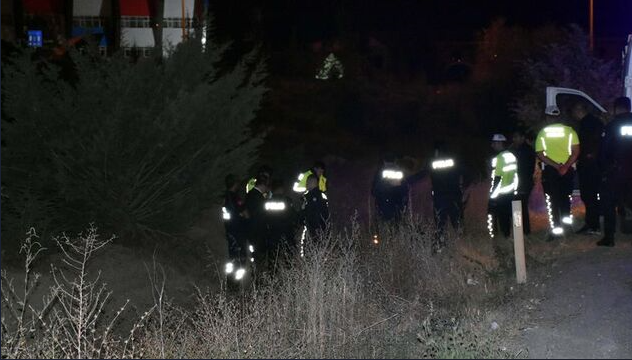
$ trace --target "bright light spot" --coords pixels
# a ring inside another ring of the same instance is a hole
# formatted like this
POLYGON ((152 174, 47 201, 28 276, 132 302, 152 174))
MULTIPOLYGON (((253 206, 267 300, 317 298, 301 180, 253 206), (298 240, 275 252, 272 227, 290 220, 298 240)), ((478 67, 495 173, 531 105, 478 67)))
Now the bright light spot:
POLYGON ((517 165, 515 164, 509 164, 511 165, 504 166, 502 170, 504 171, 502 172, 507 172, 515 170, 517 170, 517 165))
POLYGON ((516 157, 510 152, 504 152, 502 155, 506 163, 512 163, 516 162, 516 157))
POLYGON ((235 273, 235 280, 239 280, 243 279, 244 276, 246 272, 246 270, 242 268, 239 268, 235 273))
POLYGON ((234 266, 232 262, 227 262, 225 266, 225 273, 227 274, 231 274, 234 270, 234 266))
POLYGON ((250 258, 250 261, 253 262, 256 260, 254 258, 250 258))
POLYGON ((382 177, 386 179, 397 180, 401 180, 403 177, 403 172, 396 170, 388 170, 388 169, 382 171, 382 177))
POLYGON ((377 234, 373 235, 373 243, 377 245, 378 243, 379 245, 379 238, 377 234))
POLYGON ((632 136, 632 126, 622 126, 620 129, 621 136, 632 136))
POLYGON ((565 224, 572 225, 573 221, 571 217, 569 216, 567 216, 562 218, 562 222, 565 224))
POLYGON ((559 227, 555 227, 552 229, 552 233, 555 235, 559 235, 563 234, 564 231, 563 228, 559 227))
POLYGON ((328 199, 325 193, 321 193, 321 195, 324 200, 328 200, 328 199))
POLYGON ((265 210, 268 211, 281 211, 285 210, 286 207, 284 202, 279 202, 269 201, 265 203, 265 210))
POLYGON ((253 245, 249 245, 248 248, 251 253, 254 253, 255 250, 253 245))
POLYGON ((231 219, 231 215, 225 207, 222 207, 222 218, 227 221, 231 219))
POLYGON ((447 159, 443 160, 439 160, 432 162, 432 168, 435 169, 439 169, 450 168, 454 166, 454 160, 452 159, 447 159))

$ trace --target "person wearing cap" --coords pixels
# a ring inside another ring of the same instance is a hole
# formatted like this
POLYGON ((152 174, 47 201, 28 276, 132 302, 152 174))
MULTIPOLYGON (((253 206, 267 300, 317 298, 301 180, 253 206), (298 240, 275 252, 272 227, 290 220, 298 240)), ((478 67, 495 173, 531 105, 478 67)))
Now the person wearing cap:
POLYGON ((490 236, 493 240, 497 231, 496 221, 501 229, 500 230, 505 237, 509 237, 511 233, 511 202, 516 194, 518 186, 518 164, 515 155, 505 149, 507 140, 505 136, 501 134, 494 134, 492 138, 491 147, 497 153, 491 162, 491 174, 492 184, 490 190, 488 209, 488 228, 490 236))
POLYGON ((606 125, 603 135, 602 148, 600 155, 600 161, 603 172, 603 184, 604 238, 596 244, 600 246, 614 246, 614 237, 616 226, 616 207, 632 207, 632 116, 630 99, 626 97, 620 97, 615 101, 614 112, 614 119, 606 125))
POLYGON ((445 242, 444 235, 448 219, 453 227, 457 231, 461 230, 462 223, 463 193, 463 173, 461 164, 449 150, 445 141, 437 141, 434 145, 434 155, 427 169, 431 179, 434 214, 435 223, 437 228, 436 245, 437 251, 445 246, 445 242))
POLYGON ((313 174, 317 176, 319 190, 324 193, 328 192, 327 191, 327 179, 324 175, 325 171, 325 164, 321 161, 316 161, 312 167, 312 168, 298 175, 297 180, 293 186, 293 191, 302 194, 307 190, 306 182, 308 177, 313 174))
POLYGON ((551 232, 546 240, 550 241, 564 234, 564 227, 572 228, 573 220, 571 213, 571 197, 575 172, 574 167, 580 152, 580 140, 575 130, 571 127, 559 122, 556 116, 547 115, 548 124, 541 129, 536 138, 535 149, 542 166, 542 184, 545 196, 551 232))

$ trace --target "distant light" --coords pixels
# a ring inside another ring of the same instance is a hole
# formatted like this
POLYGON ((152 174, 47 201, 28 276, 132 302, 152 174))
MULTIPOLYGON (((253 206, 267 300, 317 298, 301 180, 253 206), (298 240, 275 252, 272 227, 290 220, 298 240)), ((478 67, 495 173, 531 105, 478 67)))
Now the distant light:
POLYGON ((377 234, 373 235, 373 243, 377 245, 378 243, 379 245, 379 238, 377 234))
POLYGON ((253 245, 249 245, 248 248, 251 253, 254 253, 255 250, 253 245))
POLYGON ((235 280, 239 280, 243 279, 244 276, 246 272, 246 270, 242 268, 241 268, 237 270, 235 274, 235 280))

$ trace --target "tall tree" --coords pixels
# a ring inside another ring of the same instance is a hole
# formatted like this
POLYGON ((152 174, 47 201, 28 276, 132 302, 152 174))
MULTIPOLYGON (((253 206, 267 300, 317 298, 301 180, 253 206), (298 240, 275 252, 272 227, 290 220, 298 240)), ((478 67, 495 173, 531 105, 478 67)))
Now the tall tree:
POLYGON ((162 62, 148 59, 134 63, 118 55, 104 60, 93 53, 72 52, 70 56, 75 68, 73 83, 64 79, 60 67, 47 61, 35 60, 32 52, 26 51, 13 58, 10 64, 3 64, 3 100, 2 139, 6 146, 2 152, 2 238, 14 231, 23 232, 30 226, 49 224, 48 230, 81 228, 89 221, 125 236, 148 236, 176 234, 184 230, 204 208, 215 202, 222 191, 224 176, 230 172, 243 175, 255 160, 261 136, 250 132, 250 124, 255 117, 266 89, 263 83, 266 73, 264 63, 254 51, 242 57, 234 67, 223 69, 217 64, 224 59, 227 47, 208 41, 205 49, 197 37, 178 46, 173 54, 162 62))

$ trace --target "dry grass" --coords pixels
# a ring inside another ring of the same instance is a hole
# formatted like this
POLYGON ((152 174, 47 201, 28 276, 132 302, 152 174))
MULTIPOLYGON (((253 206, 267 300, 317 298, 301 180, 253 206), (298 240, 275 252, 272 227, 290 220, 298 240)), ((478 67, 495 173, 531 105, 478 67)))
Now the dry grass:
MULTIPOLYGON (((48 318, 63 321, 49 328, 57 329, 53 334, 43 326, 35 327, 34 337, 25 336, 23 331, 9 325, 3 327, 2 354, 8 357, 135 357, 212 358, 309 358, 510 357, 514 356, 503 350, 498 333, 489 329, 486 307, 497 295, 498 283, 494 284, 486 276, 484 267, 466 260, 463 255, 474 257, 477 241, 451 237, 448 250, 438 255, 431 255, 432 227, 418 221, 407 221, 397 226, 384 228, 379 246, 372 245, 369 236, 361 232, 355 222, 347 230, 320 238, 308 244, 305 258, 286 254, 280 257, 274 276, 261 274, 239 292, 198 290, 196 306, 185 308, 171 305, 164 291, 164 274, 156 264, 148 270, 156 305, 125 336, 111 330, 117 324, 99 316, 86 323, 77 312, 60 312, 61 299, 51 303, 48 318), (60 331, 65 318, 73 331, 60 331), (68 344, 65 352, 53 346, 57 343, 68 344), (468 284, 468 279, 478 285, 468 284)), ((86 309, 98 308, 104 300, 94 277, 90 280, 79 272, 65 289, 72 295, 64 300, 78 306, 83 303, 75 299, 80 288, 85 289, 87 298, 91 300, 86 309)), ((95 232, 78 238, 80 251, 95 232)), ((489 263, 486 250, 475 256, 484 263, 489 263)), ((3 301, 5 308, 12 305, 3 301)))

